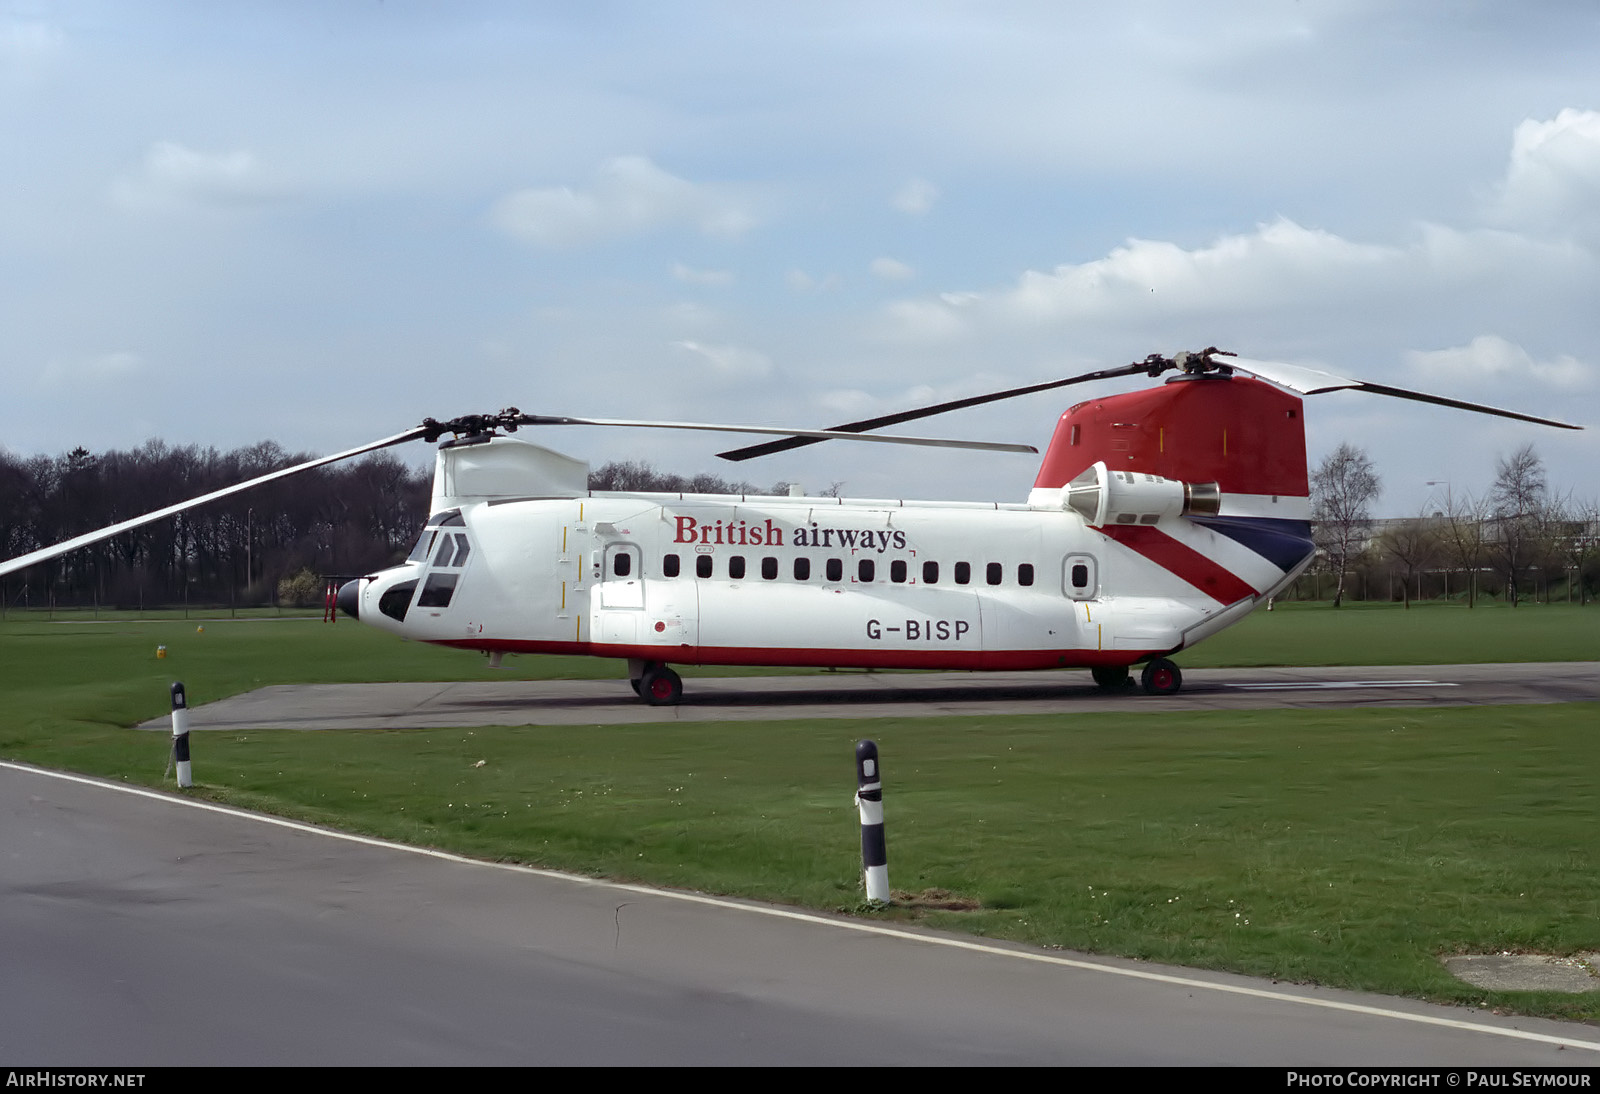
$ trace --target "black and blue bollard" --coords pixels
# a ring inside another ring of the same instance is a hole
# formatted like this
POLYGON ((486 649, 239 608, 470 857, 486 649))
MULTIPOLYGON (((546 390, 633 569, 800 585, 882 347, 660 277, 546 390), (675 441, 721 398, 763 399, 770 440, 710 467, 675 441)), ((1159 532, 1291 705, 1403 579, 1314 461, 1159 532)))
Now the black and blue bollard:
POLYGON ((862 854, 866 894, 869 901, 886 904, 890 901, 882 797, 882 786, 877 744, 870 740, 863 740, 857 743, 855 752, 858 781, 856 800, 860 817, 862 854))
POLYGON ((184 688, 182 682, 174 682, 171 686, 172 726, 173 741, 172 752, 179 788, 192 788, 192 776, 189 746, 188 712, 184 688))

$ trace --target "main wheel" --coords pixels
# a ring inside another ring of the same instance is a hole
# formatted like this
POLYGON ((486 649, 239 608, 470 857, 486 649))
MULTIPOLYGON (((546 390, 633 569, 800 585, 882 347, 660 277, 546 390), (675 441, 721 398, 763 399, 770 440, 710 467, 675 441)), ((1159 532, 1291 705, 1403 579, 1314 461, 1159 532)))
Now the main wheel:
POLYGON ((1102 691, 1121 691, 1128 687, 1130 680, 1130 672, 1128 666, 1118 666, 1114 667, 1096 667, 1091 669, 1091 674, 1095 683, 1102 691))
POLYGON ((641 697, 643 694, 641 690, 641 678, 634 678, 630 680, 630 684, 635 694, 641 697))
POLYGON ((1141 687, 1147 694, 1156 695, 1172 694, 1178 692, 1182 685, 1182 674, 1178 666, 1166 658, 1157 658, 1150 661, 1145 667, 1141 675, 1141 687))
POLYGON ((647 671, 640 681, 640 694, 649 705, 676 705, 682 698, 682 681, 678 674, 663 664, 647 671))

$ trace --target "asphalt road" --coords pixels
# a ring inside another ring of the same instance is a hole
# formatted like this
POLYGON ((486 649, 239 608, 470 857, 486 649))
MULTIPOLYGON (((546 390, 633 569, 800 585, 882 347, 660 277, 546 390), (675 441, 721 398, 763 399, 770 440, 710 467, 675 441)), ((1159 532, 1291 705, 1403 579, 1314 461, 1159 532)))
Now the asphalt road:
MULTIPOLYGON (((331 729, 424 728, 481 725, 586 725, 685 721, 1071 713, 1105 711, 1178 712, 1225 709, 1396 706, 1600 701, 1600 665, 1590 662, 1387 667, 1203 669, 1185 671, 1183 690, 1175 696, 1149 697, 1136 688, 1112 696, 1096 689, 1085 671, 1030 673, 840 673, 763 677, 700 677, 685 679, 683 703, 674 707, 649 707, 635 697, 625 679, 273 686, 192 709, 191 730, 259 728, 331 729)), ((170 719, 160 718, 140 728, 170 730, 170 719)), ((191 692, 191 705, 205 696, 191 692)))
POLYGON ((1063 953, 482 863, 334 834, 146 791, 0 763, 0 1066, 147 1066, 169 1064, 1218 1064, 1365 1066, 1600 1066, 1600 1029, 1063 953))

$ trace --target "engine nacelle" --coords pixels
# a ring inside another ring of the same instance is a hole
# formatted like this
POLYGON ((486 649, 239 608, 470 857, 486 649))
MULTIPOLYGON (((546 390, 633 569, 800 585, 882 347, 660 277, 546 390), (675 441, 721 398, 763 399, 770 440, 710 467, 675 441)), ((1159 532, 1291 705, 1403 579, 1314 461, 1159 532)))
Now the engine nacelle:
POLYGON ((1166 516, 1213 515, 1219 513, 1221 494, 1217 483, 1188 483, 1136 471, 1110 471, 1102 460, 1086 469, 1069 483, 1064 493, 1064 506, 1080 514, 1090 526, 1121 525, 1153 525, 1166 516))

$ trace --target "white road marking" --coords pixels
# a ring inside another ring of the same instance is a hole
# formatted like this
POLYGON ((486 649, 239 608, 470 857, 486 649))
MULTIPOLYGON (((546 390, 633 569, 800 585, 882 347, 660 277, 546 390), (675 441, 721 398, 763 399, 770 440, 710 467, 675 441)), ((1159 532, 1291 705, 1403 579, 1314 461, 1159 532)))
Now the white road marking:
POLYGON ((1284 683, 1238 684, 1222 684, 1226 688, 1244 690, 1320 690, 1415 687, 1420 686, 1449 687, 1459 687, 1461 684, 1426 680, 1402 680, 1398 681, 1315 681, 1284 683))
POLYGON ((94 787, 114 790, 158 801, 217 813, 310 834, 472 866, 531 875, 620 892, 652 896, 955 949, 1190 988, 1282 1002, 1599 1052, 1600 1041, 1585 1041, 1367 1005, 1307 997, 1268 989, 1218 983, 1177 975, 1117 967, 1088 960, 1027 951, 978 942, 926 934, 861 921, 831 918, 812 913, 736 901, 707 895, 609 881, 540 868, 478 860, 446 852, 342 832, 142 788, 0 760, 0 767, 94 787))

